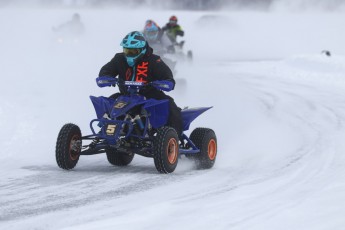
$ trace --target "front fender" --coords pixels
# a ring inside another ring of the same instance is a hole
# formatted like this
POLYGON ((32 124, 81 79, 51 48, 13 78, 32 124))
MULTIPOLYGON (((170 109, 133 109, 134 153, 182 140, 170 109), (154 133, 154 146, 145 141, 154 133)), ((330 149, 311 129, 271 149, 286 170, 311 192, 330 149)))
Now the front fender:
POLYGON ((148 113, 150 122, 153 128, 158 128, 166 124, 168 119, 169 113, 169 100, 165 99, 161 100, 151 99, 145 99, 141 96, 134 97, 122 96, 118 97, 116 100, 114 99, 101 96, 99 97, 89 96, 94 106, 96 113, 98 119, 104 118, 103 117, 106 112, 111 118, 117 118, 115 117, 125 114, 129 110, 135 106, 142 105, 144 109, 146 109, 148 113))
POLYGON ((101 97, 90 96, 90 98, 92 102, 96 112, 97 118, 100 119, 104 116, 105 113, 110 114, 111 109, 115 101, 114 99, 106 97, 100 96, 101 97))

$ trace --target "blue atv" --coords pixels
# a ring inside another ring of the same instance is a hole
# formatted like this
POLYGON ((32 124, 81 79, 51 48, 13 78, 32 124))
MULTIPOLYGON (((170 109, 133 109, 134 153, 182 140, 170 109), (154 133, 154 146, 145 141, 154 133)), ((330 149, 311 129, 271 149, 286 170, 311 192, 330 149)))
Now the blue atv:
MULTIPOLYGON (((177 165, 178 159, 182 154, 196 162, 197 168, 202 169, 211 168, 215 163, 217 152, 217 139, 215 133, 212 129, 204 128, 198 128, 194 129, 188 138, 183 132, 180 141, 175 129, 166 125, 169 112, 169 100, 163 100, 147 99, 139 94, 139 90, 147 85, 141 82, 126 81, 121 83, 128 89, 128 94, 119 96, 115 99, 110 97, 98 97, 90 96, 98 118, 90 121, 90 128, 93 134, 82 136, 80 129, 77 125, 70 123, 64 125, 61 129, 58 136, 56 146, 56 160, 59 167, 68 170, 73 169, 76 165, 79 159, 80 155, 89 155, 105 153, 110 164, 118 166, 125 166, 131 163, 135 154, 153 158, 156 169, 161 173, 170 173, 174 171, 177 165), (81 144, 83 140, 90 142, 86 145, 81 144)), ((189 108, 181 110, 183 121, 183 131, 188 130, 191 122, 201 114, 212 107, 201 107, 199 108, 189 108)), ((96 79, 98 85, 102 87, 119 85, 119 79, 110 77, 100 77, 96 79)), ((149 84, 161 90, 169 88, 166 81, 156 81, 149 84)))

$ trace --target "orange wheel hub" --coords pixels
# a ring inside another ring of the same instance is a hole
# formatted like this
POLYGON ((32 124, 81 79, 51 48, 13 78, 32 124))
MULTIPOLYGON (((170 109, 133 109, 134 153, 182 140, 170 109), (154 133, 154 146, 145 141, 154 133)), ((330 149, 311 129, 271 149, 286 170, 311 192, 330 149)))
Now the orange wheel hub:
POLYGON ((215 140, 213 139, 211 139, 208 144, 208 156, 210 160, 214 160, 217 154, 217 145, 215 140))
POLYGON ((174 164, 176 162, 178 155, 178 147, 176 139, 172 138, 171 138, 168 143, 167 150, 167 157, 170 164, 174 164))

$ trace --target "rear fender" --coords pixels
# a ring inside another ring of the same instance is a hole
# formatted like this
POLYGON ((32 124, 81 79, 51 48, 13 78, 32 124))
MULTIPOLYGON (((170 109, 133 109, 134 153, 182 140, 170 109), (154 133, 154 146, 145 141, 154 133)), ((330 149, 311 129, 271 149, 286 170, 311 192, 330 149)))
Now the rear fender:
POLYGON ((199 107, 197 108, 190 108, 182 110, 181 113, 183 121, 183 131, 184 131, 188 130, 190 125, 193 120, 204 112, 208 110, 213 107, 199 107))

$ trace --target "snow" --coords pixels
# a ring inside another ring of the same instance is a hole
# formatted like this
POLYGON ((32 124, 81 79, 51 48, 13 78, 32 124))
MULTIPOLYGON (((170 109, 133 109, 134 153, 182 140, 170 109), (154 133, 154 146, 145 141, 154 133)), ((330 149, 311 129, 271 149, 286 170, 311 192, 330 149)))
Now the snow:
POLYGON ((345 90, 345 49, 344 14, 340 12, 313 12, 291 13, 284 11, 263 12, 247 11, 229 12, 165 11, 117 9, 88 9, 78 10, 87 33, 77 41, 58 43, 52 31, 52 27, 69 20, 75 9, 5 8, 0 10, 0 23, 2 30, 0 45, 0 61, 1 65, 0 106, 0 229, 57 229, 61 230, 122 229, 283 229, 342 230, 345 225, 345 183, 343 177, 345 173, 345 90), (67 172, 57 167, 55 160, 55 144, 58 132, 64 123, 72 122, 80 126, 83 134, 89 133, 89 121, 96 116, 88 95, 110 95, 115 88, 98 88, 95 81, 100 68, 122 49, 119 44, 125 33, 142 28, 146 19, 151 18, 162 26, 172 14, 178 15, 179 21, 185 30, 186 49, 193 50, 195 60, 192 65, 178 64, 176 78, 186 78, 187 86, 176 86, 176 90, 170 93, 180 107, 215 106, 193 121, 190 131, 197 127, 208 127, 215 130, 218 140, 218 154, 215 166, 209 170, 196 170, 191 162, 182 156, 174 174, 162 175, 156 171, 152 159, 136 156, 128 167, 120 168, 111 166, 104 155, 82 156, 75 169, 67 172), (331 50, 332 56, 321 54, 321 50, 331 50), (212 20, 219 23, 212 25, 212 20))

